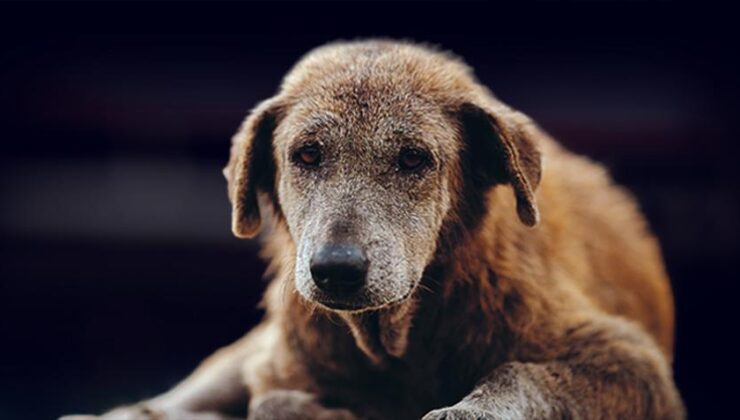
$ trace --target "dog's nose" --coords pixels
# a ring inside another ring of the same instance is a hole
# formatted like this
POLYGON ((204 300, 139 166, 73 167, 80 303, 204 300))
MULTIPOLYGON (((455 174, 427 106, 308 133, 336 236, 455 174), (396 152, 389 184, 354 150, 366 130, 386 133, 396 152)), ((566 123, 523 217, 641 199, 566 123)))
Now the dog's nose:
POLYGON ((312 257, 310 263, 310 269, 314 283, 323 291, 339 297, 345 297, 359 290, 365 283, 367 271, 369 263, 363 250, 357 246, 346 244, 331 244, 322 247, 312 257))

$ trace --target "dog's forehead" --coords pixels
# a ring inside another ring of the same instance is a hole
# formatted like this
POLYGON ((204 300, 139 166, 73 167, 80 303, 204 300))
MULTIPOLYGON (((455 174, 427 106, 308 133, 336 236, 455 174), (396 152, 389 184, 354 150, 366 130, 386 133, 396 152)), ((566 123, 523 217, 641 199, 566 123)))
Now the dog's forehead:
POLYGON ((345 142, 360 141, 382 141, 423 142, 433 147, 452 129, 440 108, 434 104, 412 95, 386 94, 380 90, 371 92, 346 94, 342 92, 330 95, 325 94, 304 98, 294 104, 288 112, 280 129, 282 137, 289 142, 322 141, 341 141, 345 142))

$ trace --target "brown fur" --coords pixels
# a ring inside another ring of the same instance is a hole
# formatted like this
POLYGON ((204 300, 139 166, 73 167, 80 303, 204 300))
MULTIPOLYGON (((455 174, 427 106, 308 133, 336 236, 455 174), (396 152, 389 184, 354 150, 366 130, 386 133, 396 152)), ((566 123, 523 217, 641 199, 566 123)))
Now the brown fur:
POLYGON ((250 418, 598 418, 683 418, 683 407, 672 380, 673 311, 671 291, 657 243, 628 193, 613 184, 602 167, 563 149, 526 117, 496 100, 458 59, 426 48, 387 40, 327 45, 307 55, 287 76, 278 95, 257 107, 235 138, 230 162, 225 170, 234 211, 233 229, 238 236, 253 236, 269 213, 271 224, 263 237, 272 279, 264 300, 266 316, 262 324, 172 391, 144 405, 150 410, 197 417, 216 410, 240 389, 229 376, 239 364, 250 403, 250 418), (368 248, 372 262, 367 289, 341 311, 311 286, 304 262, 313 248, 338 236, 352 238, 368 248), (379 170, 402 143, 411 139, 431 151, 433 166, 423 177, 402 179, 379 170), (326 161, 326 172, 298 173, 288 160, 293 147, 308 136, 319 139, 337 161, 326 161))

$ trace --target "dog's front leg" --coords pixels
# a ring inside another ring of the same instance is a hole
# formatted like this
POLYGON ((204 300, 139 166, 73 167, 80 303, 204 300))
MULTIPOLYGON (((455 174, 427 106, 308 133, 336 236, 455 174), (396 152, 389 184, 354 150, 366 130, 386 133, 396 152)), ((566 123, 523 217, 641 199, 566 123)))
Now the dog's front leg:
POLYGON ((429 412, 422 420, 455 419, 628 419, 680 419, 685 416, 678 393, 672 382, 669 364, 656 345, 635 326, 621 321, 614 321, 610 328, 588 324, 571 330, 568 334, 568 344, 559 355, 546 362, 511 362, 500 366, 478 384, 470 394, 457 404, 429 412))

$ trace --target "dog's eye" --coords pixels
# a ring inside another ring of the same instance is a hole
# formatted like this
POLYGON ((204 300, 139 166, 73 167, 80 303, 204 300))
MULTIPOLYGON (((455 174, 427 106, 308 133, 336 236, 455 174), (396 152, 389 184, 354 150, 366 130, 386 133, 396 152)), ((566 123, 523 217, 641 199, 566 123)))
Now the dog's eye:
POLYGON ((398 157, 398 166, 399 170, 407 172, 419 171, 429 164, 430 160, 428 153, 422 150, 414 148, 403 148, 398 157))
POLYGON ((321 152, 317 144, 308 144, 298 148, 293 154, 292 160, 304 166, 310 167, 314 167, 318 166, 321 161, 321 152))

